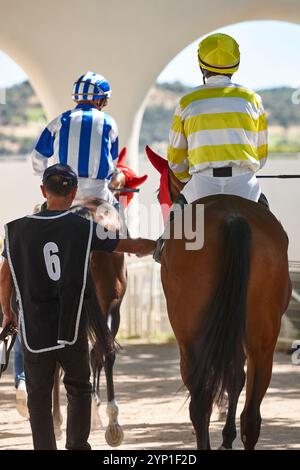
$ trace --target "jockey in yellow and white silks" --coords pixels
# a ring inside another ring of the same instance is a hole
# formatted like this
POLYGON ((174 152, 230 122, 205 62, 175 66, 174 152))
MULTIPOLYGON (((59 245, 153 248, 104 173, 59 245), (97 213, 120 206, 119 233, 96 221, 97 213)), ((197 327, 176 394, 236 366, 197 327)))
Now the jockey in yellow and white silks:
POLYGON ((235 40, 227 35, 218 33, 209 36, 200 42, 198 52, 199 63, 204 79, 204 84, 181 98, 175 112, 169 138, 168 156, 169 166, 177 178, 186 184, 182 192, 188 204, 202 197, 214 194, 235 194, 257 202, 261 194, 259 183, 255 176, 255 172, 264 166, 267 158, 267 119, 260 96, 253 91, 231 82, 231 76, 239 67, 240 56, 239 47, 235 40))
MULTIPOLYGON (((190 203, 207 196, 219 194, 236 195, 262 204, 269 207, 266 197, 261 193, 261 189, 255 174, 266 162, 268 150, 267 120, 261 98, 256 92, 231 82, 231 75, 238 70, 240 59, 239 45, 232 37, 220 32, 209 36, 200 42, 198 50, 198 61, 203 77, 204 84, 181 98, 175 111, 169 137, 168 156, 169 167, 178 179, 185 185, 172 207, 169 220, 174 219, 175 210, 181 210, 186 203, 190 203)), ((158 239, 153 258, 159 263, 168 227, 168 223, 163 235, 158 239)))

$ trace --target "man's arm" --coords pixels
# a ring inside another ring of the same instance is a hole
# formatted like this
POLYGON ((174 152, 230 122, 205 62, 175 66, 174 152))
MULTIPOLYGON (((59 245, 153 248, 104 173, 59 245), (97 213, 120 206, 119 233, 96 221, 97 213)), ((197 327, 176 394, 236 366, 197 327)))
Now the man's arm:
POLYGON ((111 148, 110 152, 113 160, 115 164, 116 165, 119 153, 119 146, 118 129, 117 125, 114 119, 111 116, 111 128, 110 132, 111 148))
POLYGON ((34 149, 31 154, 31 158, 33 170, 34 170, 34 174, 38 175, 42 175, 46 169, 47 167, 47 158, 42 155, 34 149))
POLYGON ((17 326, 17 319, 15 314, 11 308, 11 301, 13 290, 13 281, 8 261, 5 259, 2 263, 0 271, 0 299, 3 316, 2 326, 3 328, 11 322, 13 322, 14 326, 17 326))
POLYGON ((261 102, 259 110, 258 127, 258 155, 260 162, 260 168, 262 168, 266 163, 268 155, 268 126, 267 117, 262 103, 261 102))
POLYGON ((48 158, 52 157, 54 152, 54 145, 55 137, 57 129, 58 121, 58 117, 48 124, 40 136, 32 152, 31 156, 34 173, 41 176, 47 167, 48 162, 48 158))
MULTIPOLYGON (((139 257, 148 255, 153 254, 156 244, 156 242, 152 240, 140 238, 135 239, 127 238, 120 238, 119 233, 107 230, 100 224, 96 224, 94 221, 93 226, 93 233, 91 245, 91 251, 122 252, 135 254, 139 257)), ((88 223, 88 221, 84 221, 88 223)))
POLYGON ((120 239, 114 251, 117 252, 122 252, 135 254, 139 257, 141 257, 153 254, 156 246, 156 242, 152 240, 140 238, 134 239, 127 238, 129 239, 120 239))
POLYGON ((176 109, 173 118, 173 122, 170 130, 169 137, 168 156, 168 160, 169 166, 172 171, 178 180, 185 183, 190 179, 189 169, 188 154, 188 143, 184 131, 183 120, 182 122, 180 103, 176 109))

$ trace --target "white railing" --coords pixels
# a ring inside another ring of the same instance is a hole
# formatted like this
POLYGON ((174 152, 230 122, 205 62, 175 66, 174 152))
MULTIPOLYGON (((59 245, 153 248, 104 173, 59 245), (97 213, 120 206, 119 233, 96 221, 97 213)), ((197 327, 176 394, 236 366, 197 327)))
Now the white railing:
POLYGON ((149 338, 159 336, 172 334, 172 330, 168 318, 166 304, 160 277, 160 265, 154 262, 152 258, 145 258, 143 261, 133 257, 127 257, 128 282, 128 286, 121 310, 121 314, 120 335, 128 337, 136 337, 149 338))
POLYGON ((300 294, 294 289, 292 289, 292 298, 298 302, 299 304, 300 302, 300 294))
MULTIPOLYGON (((128 286, 121 310, 121 314, 120 335, 128 337, 134 337, 149 338, 171 335, 172 331, 168 318, 165 298, 161 284, 160 271, 160 265, 154 262, 151 257, 140 260, 134 257, 127 257, 128 281, 128 286)), ((284 339, 292 337, 296 334, 295 327, 288 315, 284 315, 282 322, 282 327, 280 337, 284 339)), ((295 278, 300 284, 300 263, 296 262, 290 262, 290 272, 292 279, 295 285, 295 278)), ((296 311, 299 307, 299 319, 300 317, 300 294, 294 285, 292 293, 292 300, 297 303, 296 311)))

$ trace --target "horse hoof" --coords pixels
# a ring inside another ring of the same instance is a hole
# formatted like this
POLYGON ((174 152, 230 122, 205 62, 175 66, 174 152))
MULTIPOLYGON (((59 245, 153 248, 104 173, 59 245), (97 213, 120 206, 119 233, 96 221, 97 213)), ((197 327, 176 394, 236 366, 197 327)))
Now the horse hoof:
POLYGON ((222 445, 220 447, 219 446, 217 450, 233 450, 228 448, 227 448, 222 445))
POLYGON ((123 441, 124 435, 123 431, 120 425, 118 424, 114 424, 116 425, 109 425, 106 431, 105 436, 106 441, 109 446, 113 447, 117 447, 121 445, 123 441))

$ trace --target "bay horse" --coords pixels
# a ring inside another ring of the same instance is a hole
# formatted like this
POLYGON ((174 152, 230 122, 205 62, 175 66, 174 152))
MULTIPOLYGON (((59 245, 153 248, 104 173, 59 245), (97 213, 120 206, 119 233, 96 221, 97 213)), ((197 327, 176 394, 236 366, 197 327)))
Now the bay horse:
MULTIPOLYGON (((127 274, 124 253, 109 253, 100 251, 92 253, 90 267, 98 302, 102 313, 105 317, 113 338, 117 335, 120 323, 120 307, 127 288, 127 274)), ((115 396, 113 377, 113 370, 115 359, 115 354, 111 354, 105 357, 104 362, 102 355, 103 348, 96 340, 91 349, 91 365, 93 376, 92 426, 96 427, 99 423, 97 408, 100 404, 100 374, 103 367, 106 375, 107 395, 107 413, 109 421, 105 436, 107 443, 112 447, 120 446, 123 440, 123 431, 118 422, 118 408, 115 396)), ((117 170, 110 183, 110 189, 117 191, 116 196, 124 210, 133 198, 132 192, 122 192, 122 190, 135 189, 146 181, 148 175, 138 176, 125 164, 126 156, 126 148, 124 148, 118 157, 117 170)), ((79 202, 81 206, 78 213, 84 216, 88 211, 95 221, 112 230, 121 228, 117 212, 111 205, 102 200, 91 197, 79 202)), ((54 383, 53 394, 53 418, 56 436, 60 437, 61 433, 62 416, 60 410, 60 396, 59 392, 60 376, 60 370, 57 366, 54 383)))
MULTIPOLYGON (((238 400, 246 379, 246 399, 240 421, 241 437, 245 450, 254 449, 259 437, 261 424, 260 406, 271 379, 274 351, 280 328, 281 318, 287 308, 291 295, 291 285, 288 266, 288 238, 281 224, 269 210, 260 204, 232 195, 214 195, 192 202, 192 221, 195 225, 196 204, 204 204, 204 246, 197 250, 187 250, 185 235, 180 239, 170 238, 166 240, 161 259, 161 279, 167 303, 168 315, 179 346, 181 375, 190 395, 190 417, 195 430, 198 449, 210 449, 209 426, 213 403, 222 401, 225 391, 228 395, 228 409, 226 422, 222 432, 223 440, 220 449, 231 449, 236 435, 235 419, 238 400), (246 361, 247 375, 243 370, 246 361)), ((171 201, 175 201, 183 186, 169 169, 167 161, 147 147, 146 152, 151 162, 162 173, 158 198, 168 193, 171 201)))

